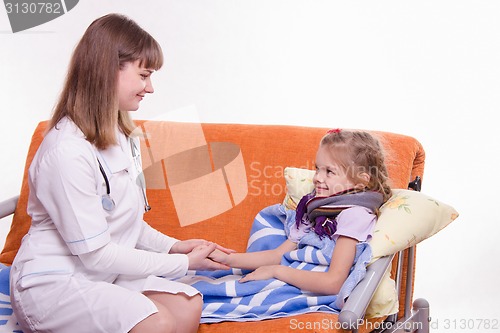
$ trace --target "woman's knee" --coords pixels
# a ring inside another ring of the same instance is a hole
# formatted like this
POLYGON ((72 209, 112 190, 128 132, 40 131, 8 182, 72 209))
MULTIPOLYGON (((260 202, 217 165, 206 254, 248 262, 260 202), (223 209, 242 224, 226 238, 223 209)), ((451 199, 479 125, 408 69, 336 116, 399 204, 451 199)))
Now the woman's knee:
POLYGON ((191 305, 196 309, 198 309, 200 312, 201 313, 203 305, 203 299, 201 295, 199 294, 196 295, 190 298, 191 305))
POLYGON ((203 302, 202 295, 198 294, 194 296, 188 296, 183 294, 182 293, 175 304, 177 311, 184 314, 192 316, 193 318, 197 318, 197 321, 199 321, 202 312, 203 302))
POLYGON ((197 332, 199 325, 202 312, 203 301, 201 295, 197 295, 192 297, 184 296, 182 301, 179 302, 180 307, 177 311, 176 315, 177 323, 177 328, 179 332, 187 332, 192 333, 197 332))
POLYGON ((157 332, 167 333, 173 333, 177 332, 177 326, 176 319, 167 309, 166 311, 162 311, 158 312, 158 316, 159 317, 155 318, 155 322, 154 325, 156 326, 157 332))
POLYGON ((152 300, 155 304, 159 312, 154 313, 137 324, 129 333, 138 333, 142 332, 153 333, 173 333, 177 332, 177 327, 175 315, 167 308, 160 302, 152 300))
POLYGON ((172 314, 176 330, 183 333, 192 332, 196 332, 199 324, 202 311, 203 301, 201 295, 189 296, 185 294, 181 293, 173 295, 172 294, 158 293, 160 294, 148 295, 155 303, 159 303, 168 310, 168 313, 172 314))

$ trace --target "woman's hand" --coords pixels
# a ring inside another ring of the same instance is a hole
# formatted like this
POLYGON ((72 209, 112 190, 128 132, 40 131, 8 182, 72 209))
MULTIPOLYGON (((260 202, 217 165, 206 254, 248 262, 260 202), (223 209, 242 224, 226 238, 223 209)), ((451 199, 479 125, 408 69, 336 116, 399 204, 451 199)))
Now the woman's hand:
POLYGON ((188 269, 193 270, 226 270, 230 268, 230 267, 212 260, 208 256, 218 248, 217 244, 208 242, 207 242, 193 248, 187 255, 189 260, 189 264, 188 269))
POLYGON ((250 281, 260 280, 264 280, 274 278, 276 275, 276 271, 282 266, 278 265, 270 265, 266 266, 262 266, 253 271, 254 272, 249 273, 240 279, 239 282, 242 283, 250 281))

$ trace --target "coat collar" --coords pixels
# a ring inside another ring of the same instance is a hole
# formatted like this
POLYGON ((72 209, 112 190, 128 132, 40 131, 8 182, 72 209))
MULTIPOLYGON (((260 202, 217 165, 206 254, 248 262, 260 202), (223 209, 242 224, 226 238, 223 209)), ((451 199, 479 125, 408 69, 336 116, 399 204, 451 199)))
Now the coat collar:
POLYGON ((129 141, 122 132, 118 133, 117 132, 118 144, 109 147, 103 150, 97 150, 97 155, 106 171, 112 174, 116 173, 129 168, 131 164, 131 155, 129 141))

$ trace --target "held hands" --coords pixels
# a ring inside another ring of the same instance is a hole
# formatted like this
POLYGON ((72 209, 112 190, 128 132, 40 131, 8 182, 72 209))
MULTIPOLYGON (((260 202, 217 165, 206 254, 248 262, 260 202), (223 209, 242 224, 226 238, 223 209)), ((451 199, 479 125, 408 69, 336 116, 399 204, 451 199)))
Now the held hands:
POLYGON ((216 248, 209 256, 209 258, 216 262, 218 262, 222 264, 227 265, 229 266, 228 259, 229 253, 233 253, 236 251, 232 250, 230 252, 226 251, 216 248))
POLYGON ((171 249, 169 253, 178 253, 187 254, 189 261, 189 270, 226 270, 230 268, 226 265, 217 261, 210 256, 213 252, 217 251, 225 255, 236 251, 228 249, 217 244, 201 239, 191 239, 188 240, 176 242, 171 249))
MULTIPOLYGON (((233 263, 229 258, 231 253, 236 253, 236 251, 202 239, 191 239, 189 240, 179 241, 174 244, 169 253, 178 253, 187 254, 189 261, 189 270, 225 270, 230 269, 233 263)), ((274 264, 265 264, 261 263, 262 265, 250 273, 240 279, 239 282, 243 283, 249 281, 270 279, 276 277, 277 272, 282 266, 274 264)), ((265 255, 267 258, 269 255, 265 255)))

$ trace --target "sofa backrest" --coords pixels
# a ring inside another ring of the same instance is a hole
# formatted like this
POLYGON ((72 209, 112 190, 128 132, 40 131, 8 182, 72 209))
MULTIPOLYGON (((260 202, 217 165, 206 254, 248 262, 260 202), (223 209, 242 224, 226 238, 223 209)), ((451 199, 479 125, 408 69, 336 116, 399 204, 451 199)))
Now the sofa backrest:
MULTIPOLYGON (((147 185, 147 194, 152 210, 145 214, 145 220, 157 229, 179 239, 203 238, 240 251, 245 250, 251 225, 256 214, 266 206, 282 202, 287 191, 283 174, 285 167, 293 167, 313 169, 315 156, 320 139, 327 132, 326 128, 274 125, 183 123, 160 121, 136 121, 141 137, 141 150, 147 185)), ((388 170, 392 188, 407 188, 409 182, 417 176, 423 177, 425 154, 419 142, 411 137, 394 133, 369 131, 379 138, 386 152, 388 170)), ((11 264, 20 244, 30 225, 30 218, 26 212, 28 193, 27 170, 36 151, 42 140, 47 123, 42 121, 34 132, 28 154, 20 196, 10 231, 0 258, 1 263, 11 264)))

